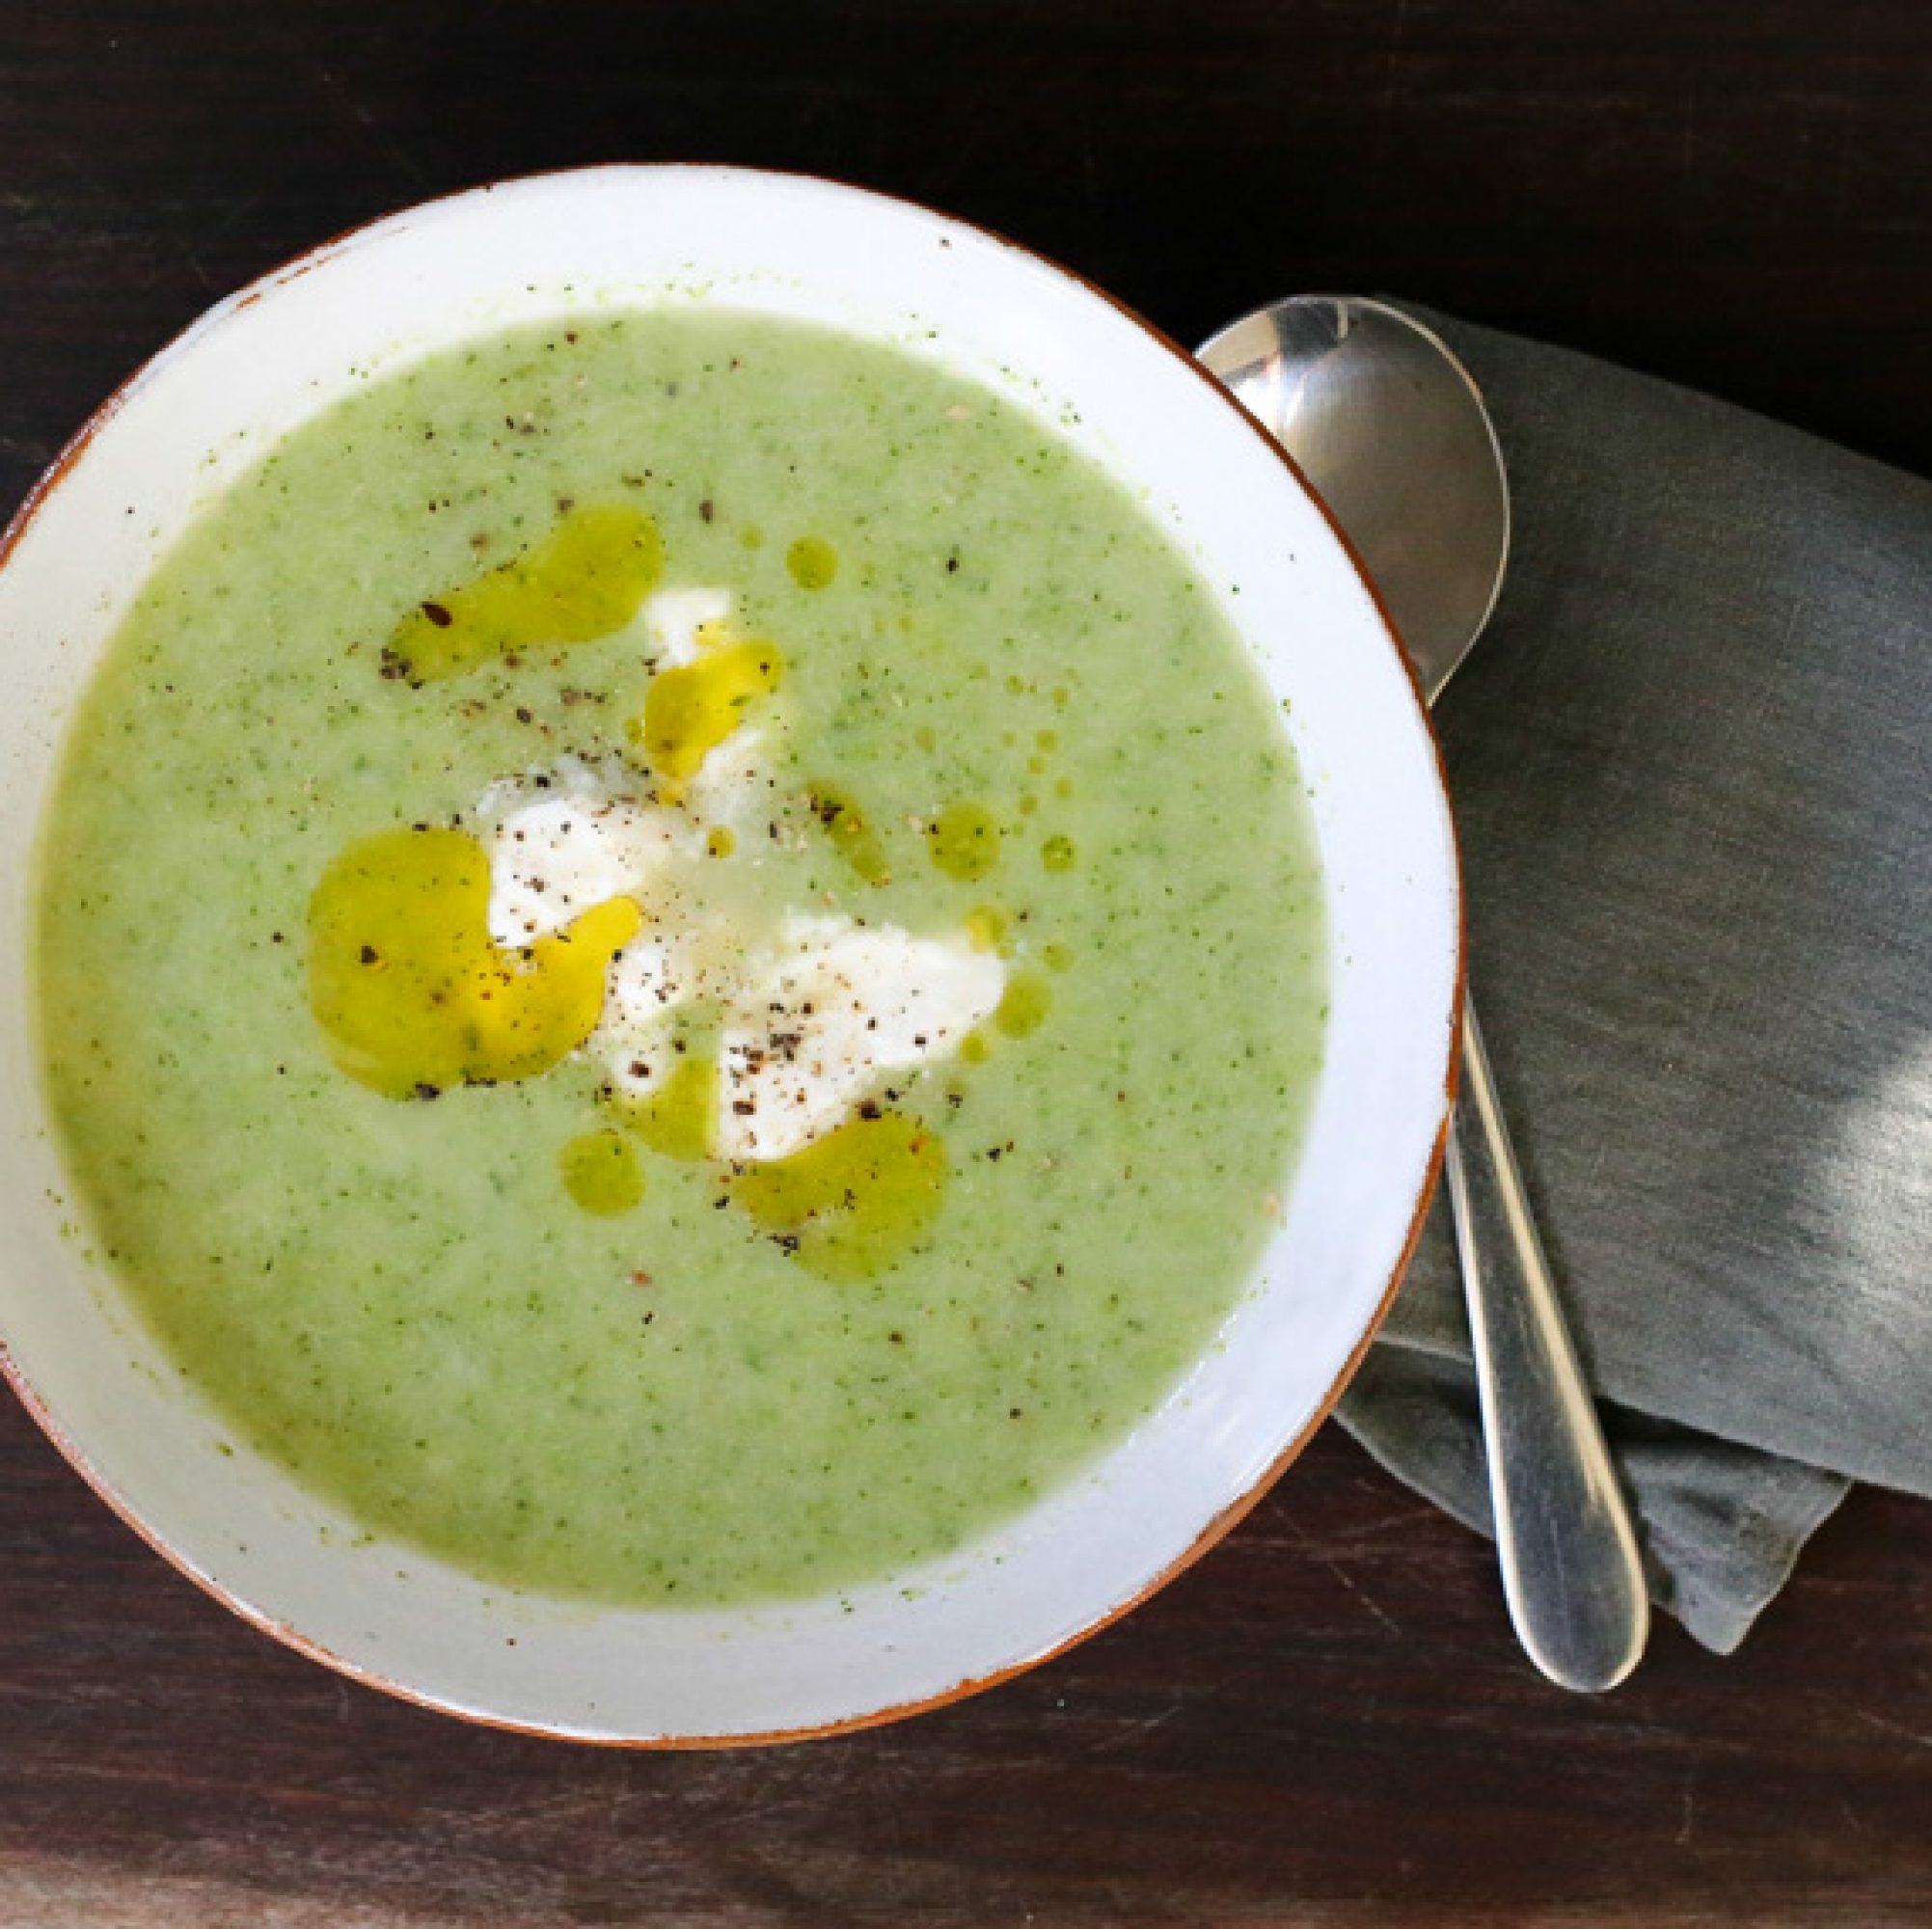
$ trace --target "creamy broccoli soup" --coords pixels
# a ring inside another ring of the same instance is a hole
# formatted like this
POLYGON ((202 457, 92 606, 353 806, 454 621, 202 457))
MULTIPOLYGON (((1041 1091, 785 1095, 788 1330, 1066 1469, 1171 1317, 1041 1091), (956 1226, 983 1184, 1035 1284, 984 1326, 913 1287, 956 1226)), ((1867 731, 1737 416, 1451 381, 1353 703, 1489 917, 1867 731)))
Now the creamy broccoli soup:
POLYGON ((45 832, 34 939, 45 1077, 87 1239, 228 1427, 358 1519, 503 1585, 624 1603, 706 1604, 802 1595, 877 1578, 949 1550, 1067 1478, 1148 1411, 1214 1338, 1271 1228, 1320 1051, 1325 976, 1320 880, 1291 745, 1219 603, 1143 508, 1031 415, 912 355, 798 326, 715 311, 624 313, 501 334, 367 383, 288 437, 205 510, 142 590, 76 716, 45 832))

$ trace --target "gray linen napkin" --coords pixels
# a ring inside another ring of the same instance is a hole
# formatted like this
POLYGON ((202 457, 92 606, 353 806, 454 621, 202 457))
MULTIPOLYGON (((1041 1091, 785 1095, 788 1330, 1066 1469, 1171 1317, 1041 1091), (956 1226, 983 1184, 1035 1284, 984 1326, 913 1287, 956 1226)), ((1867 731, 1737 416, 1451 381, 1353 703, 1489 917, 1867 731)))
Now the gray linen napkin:
MULTIPOLYGON (((1932 1493, 1932 485, 1707 398, 1572 354, 1428 314, 1470 367, 1492 408, 1510 474, 1517 525, 1509 583, 1491 627, 1436 711, 1463 835, 1474 986, 1503 1093, 1611 1441, 1641 1514, 1654 1596, 1710 1648, 1731 1651, 1854 1479, 1932 1493)), ((1490 1531, 1489 1505, 1447 1204, 1440 1200, 1387 1327, 1339 1409, 1343 1424, 1386 1466, 1468 1524, 1490 1531)))

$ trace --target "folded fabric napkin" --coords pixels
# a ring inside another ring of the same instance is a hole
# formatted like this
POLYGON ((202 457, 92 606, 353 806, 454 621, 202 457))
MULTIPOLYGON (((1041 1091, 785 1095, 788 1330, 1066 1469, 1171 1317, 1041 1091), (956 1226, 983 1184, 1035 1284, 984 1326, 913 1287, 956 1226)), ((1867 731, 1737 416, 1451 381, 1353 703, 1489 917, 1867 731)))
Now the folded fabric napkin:
MULTIPOLYGON (((1468 365, 1492 409, 1510 476, 1516 525, 1509 580, 1492 625, 1436 710, 1463 839, 1473 989, 1554 1265, 1644 1535, 1653 1595, 1710 1648, 1732 1650, 1854 1479, 1932 1495, 1932 485, 1697 394, 1557 349, 1425 314, 1468 365)), ((1469 1525, 1491 1526, 1474 1382, 1446 1202, 1440 1198, 1408 1279, 1339 1417, 1378 1460, 1469 1525)))

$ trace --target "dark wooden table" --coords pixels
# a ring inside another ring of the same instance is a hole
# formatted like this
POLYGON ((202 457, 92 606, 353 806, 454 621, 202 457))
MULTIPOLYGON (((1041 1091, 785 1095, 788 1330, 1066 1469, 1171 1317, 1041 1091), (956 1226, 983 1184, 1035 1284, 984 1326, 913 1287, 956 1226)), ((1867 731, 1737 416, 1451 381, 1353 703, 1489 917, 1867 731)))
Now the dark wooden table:
MULTIPOLYGON (((1508 1635, 1488 1551, 1390 1483, 1331 1429, 1225 1547, 1114 1631, 995 1694, 896 1729, 740 1757, 610 1755, 469 1729, 351 1687, 236 1624, 138 1545, 8 1402, 0 1407, 0 1924, 329 1925, 845 1922, 1803 1925, 1932 1922, 1932 1508, 1856 1496, 1738 1658, 1719 1663, 1665 1626, 1639 1679, 1601 1704, 1565 1698, 1529 1673, 1508 1635)), ((747 0, 598 6, 325 0, 0 0, 0 497, 11 503, 110 386, 212 299, 328 233, 419 198, 503 175, 613 158, 699 157, 814 170, 919 196, 1020 236, 1099 279, 1187 340, 1258 299, 1293 287, 1383 288, 1587 347, 1703 386, 1907 465, 1932 470, 1932 12, 1911 0, 1075 0, 915 6, 747 0)))

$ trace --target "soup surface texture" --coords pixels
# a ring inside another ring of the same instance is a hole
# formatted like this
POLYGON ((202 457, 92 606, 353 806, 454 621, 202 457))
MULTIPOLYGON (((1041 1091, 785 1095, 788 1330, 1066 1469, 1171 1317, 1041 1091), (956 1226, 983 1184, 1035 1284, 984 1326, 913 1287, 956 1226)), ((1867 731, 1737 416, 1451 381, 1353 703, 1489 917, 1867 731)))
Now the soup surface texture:
POLYGON ((1320 1055, 1325 962, 1320 882, 1300 778, 1272 703, 1219 605, 1147 511, 1031 414, 911 352, 710 307, 612 313, 499 334, 376 377, 299 428, 204 509, 141 591, 75 718, 45 831, 34 938, 45 1077, 87 1241, 226 1426, 360 1522, 510 1587, 621 1603, 705 1605, 802 1596, 877 1579, 944 1554, 1075 1473, 1169 1392, 1234 1306, 1273 1222, 1320 1055))

